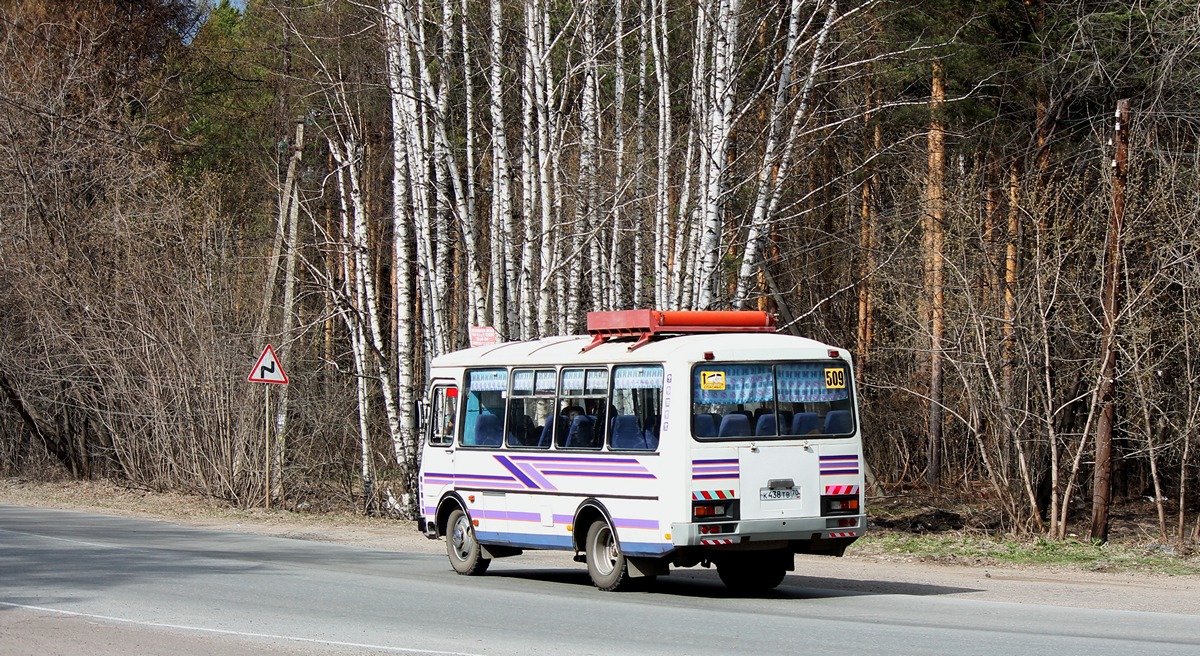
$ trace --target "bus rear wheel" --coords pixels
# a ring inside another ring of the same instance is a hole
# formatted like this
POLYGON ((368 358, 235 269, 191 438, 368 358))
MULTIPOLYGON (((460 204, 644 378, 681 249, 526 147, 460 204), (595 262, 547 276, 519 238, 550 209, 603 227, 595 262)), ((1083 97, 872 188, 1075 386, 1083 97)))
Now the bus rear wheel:
POLYGON ((750 595, 766 593, 780 585, 786 576, 787 567, 774 559, 757 560, 753 558, 737 557, 722 560, 717 563, 717 570, 719 578, 731 591, 737 594, 750 595))
POLYGON ((469 516, 462 509, 455 509, 449 516, 447 524, 447 553, 453 569, 460 575, 477 575, 482 574, 487 570, 491 560, 483 556, 481 547, 476 538, 474 528, 469 516))
POLYGON ((601 519, 593 522, 588 531, 586 541, 586 560, 589 574, 596 587, 604 591, 617 591, 629 588, 631 579, 628 572, 628 564, 625 556, 621 550, 614 531, 607 521, 601 519))

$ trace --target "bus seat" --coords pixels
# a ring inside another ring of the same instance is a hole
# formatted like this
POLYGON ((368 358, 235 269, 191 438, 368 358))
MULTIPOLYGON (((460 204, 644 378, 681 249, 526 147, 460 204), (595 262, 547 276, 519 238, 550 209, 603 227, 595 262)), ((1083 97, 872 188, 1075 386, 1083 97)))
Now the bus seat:
POLYGON ((706 413, 693 416, 693 428, 694 434, 698 437, 714 437, 717 435, 716 424, 711 414, 706 413))
POLYGON ((811 433, 818 428, 820 420, 818 414, 814 412, 799 412, 794 415, 791 425, 791 435, 806 435, 811 433))
POLYGON ((480 446, 499 446, 503 440, 503 425, 500 417, 491 413, 483 413, 478 416, 475 426, 475 437, 474 444, 480 446))
POLYGON ((778 413, 777 420, 778 425, 782 427, 782 430, 785 430, 791 426, 794 415, 793 411, 780 409, 778 413))
POLYGON ((541 448, 548 448, 554 441, 555 435, 559 438, 557 442, 561 445, 567 429, 567 417, 559 414, 556 423, 553 416, 547 417, 547 421, 542 430, 537 446, 541 448), (557 431, 554 427, 557 426, 557 431))
POLYGON ((753 432, 750 425, 750 421, 749 417, 739 412, 727 415, 722 420, 719 432, 719 437, 729 437, 752 436, 753 432))
POLYGON ((764 413, 759 416, 756 423, 755 432, 755 436, 775 436, 777 433, 777 415, 774 413, 764 413))
POLYGON ((846 410, 834 410, 828 412, 825 418, 825 425, 824 432, 827 434, 847 434, 852 432, 852 417, 850 411, 846 410))
POLYGON ((636 415, 623 415, 615 415, 612 421, 612 430, 611 447, 615 449, 647 449, 645 434, 640 426, 636 415))
POLYGON ((582 415, 574 418, 568 430, 565 445, 568 448, 589 448, 595 446, 595 418, 587 415, 582 415))

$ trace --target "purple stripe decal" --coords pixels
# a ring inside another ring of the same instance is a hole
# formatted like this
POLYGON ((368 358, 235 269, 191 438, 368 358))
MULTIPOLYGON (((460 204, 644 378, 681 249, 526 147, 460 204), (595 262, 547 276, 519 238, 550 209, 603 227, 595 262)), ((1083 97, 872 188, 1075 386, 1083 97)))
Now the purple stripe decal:
POLYGON ((562 457, 544 456, 512 456, 512 460, 520 462, 551 463, 591 463, 614 464, 624 464, 641 465, 637 459, 627 458, 562 457))
POLYGON ((553 515, 553 520, 556 525, 561 524, 569 524, 573 522, 574 518, 572 515, 553 515))
POLYGON ((727 479, 735 479, 739 476, 735 473, 733 474, 701 474, 693 475, 693 480, 727 479))
POLYGON ((614 518, 613 522, 617 528, 645 529, 656 530, 659 528, 659 522, 656 520, 650 520, 623 518, 614 518))
POLYGON ((856 468, 852 469, 822 469, 820 473, 823 476, 835 475, 839 475, 858 474, 859 470, 856 468))
POLYGON ((597 472, 560 470, 554 471, 544 471, 543 473, 547 475, 573 476, 580 477, 626 478, 645 479, 655 479, 654 475, 647 473, 631 473, 609 472, 595 471, 597 472))
POLYGON ((699 460, 693 460, 693 466, 704 465, 719 465, 731 464, 736 465, 739 461, 736 459, 703 459, 699 460))
POLYGON ((536 489, 540 487, 506 457, 498 455, 494 458, 515 475, 517 479, 527 486, 536 489))
POLYGON ((558 489, 552 483, 538 472, 533 464, 529 463, 522 463, 518 464, 514 463, 521 471, 525 473, 543 489, 554 491, 558 489))
POLYGON ((540 513, 516 512, 507 512, 507 519, 510 521, 539 522, 541 521, 541 517, 540 513))
MULTIPOLYGON (((559 466, 571 466, 577 471, 621 472, 636 473, 646 473, 646 468, 639 466, 606 466, 583 464, 581 465, 572 463, 571 465, 560 464, 559 466)), ((550 473, 548 470, 546 473, 550 473)))
POLYGON ((507 476, 485 475, 475 474, 455 474, 455 480, 480 481, 514 482, 513 476, 507 476))

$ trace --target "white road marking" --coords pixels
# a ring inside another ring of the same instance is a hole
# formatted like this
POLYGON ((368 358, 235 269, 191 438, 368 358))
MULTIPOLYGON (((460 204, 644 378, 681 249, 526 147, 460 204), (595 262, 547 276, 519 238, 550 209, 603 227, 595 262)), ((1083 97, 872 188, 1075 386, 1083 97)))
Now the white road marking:
POLYGON ((436 656, 484 656, 476 653, 440 651, 328 640, 271 634, 248 632, 202 627, 142 621, 123 618, 0 601, 0 606, 80 618, 153 628, 169 629, 238 637, 287 641, 328 646, 370 650, 404 654, 426 654, 436 656))
POLYGON ((27 536, 32 537, 58 541, 92 547, 115 549, 129 549, 129 547, 118 545, 95 543, 46 535, 41 534, 0 528, 0 532, 27 536))

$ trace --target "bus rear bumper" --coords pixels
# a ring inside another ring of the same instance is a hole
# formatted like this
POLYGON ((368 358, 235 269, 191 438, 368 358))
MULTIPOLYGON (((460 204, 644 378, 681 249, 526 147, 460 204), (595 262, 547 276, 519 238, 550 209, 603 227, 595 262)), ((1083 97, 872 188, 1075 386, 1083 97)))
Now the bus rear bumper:
POLYGON ((865 515, 852 516, 764 519, 703 523, 676 523, 672 525, 672 542, 677 547, 695 546, 728 547, 739 545, 770 548, 781 542, 801 542, 808 543, 832 539, 853 541, 865 533, 865 515))

